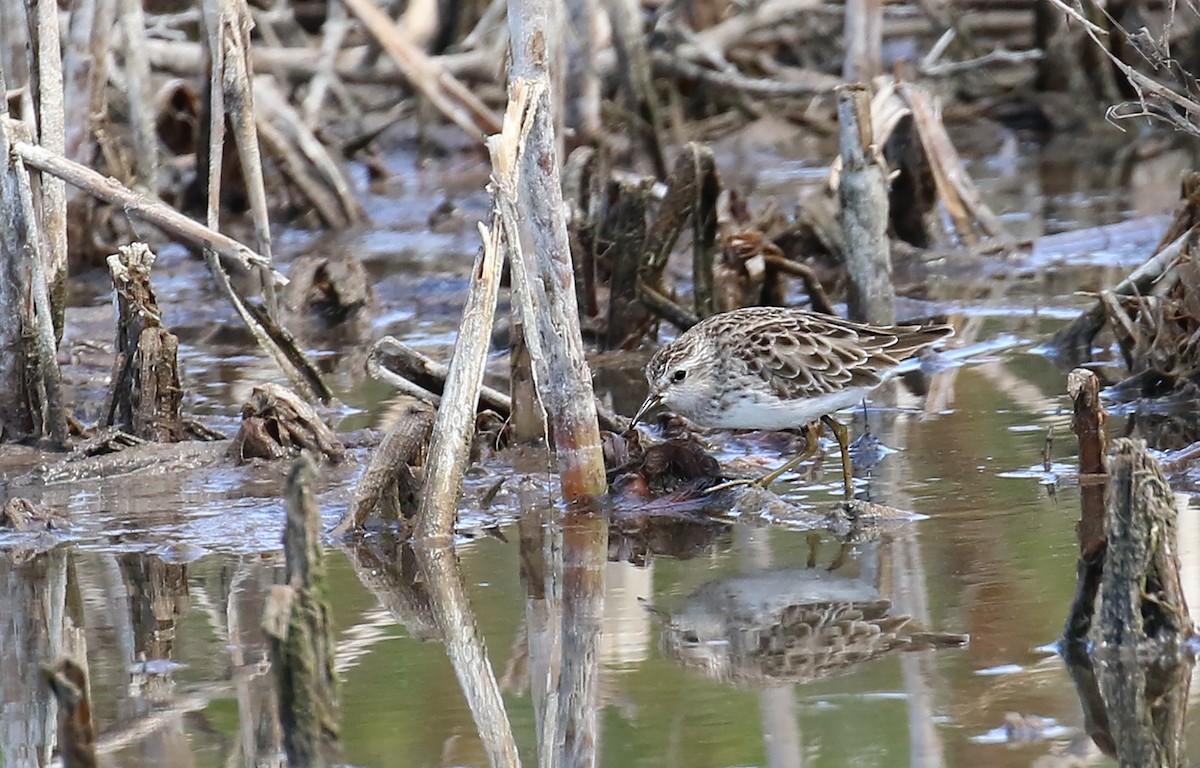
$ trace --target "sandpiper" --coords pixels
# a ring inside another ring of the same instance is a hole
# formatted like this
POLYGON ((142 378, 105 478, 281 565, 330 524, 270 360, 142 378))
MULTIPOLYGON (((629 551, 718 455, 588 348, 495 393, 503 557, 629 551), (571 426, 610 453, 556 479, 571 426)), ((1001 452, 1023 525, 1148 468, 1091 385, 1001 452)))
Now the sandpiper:
POLYGON ((750 307, 719 314, 702 321, 659 350, 645 368, 651 391, 634 417, 633 424, 660 404, 705 428, 775 430, 802 427, 807 443, 802 453, 755 482, 765 488, 789 470, 816 453, 822 424, 829 426, 840 446, 846 499, 852 498, 852 472, 848 449, 848 429, 831 415, 856 404, 893 374, 899 363, 954 332, 951 325, 870 326, 819 313, 776 307, 750 307))

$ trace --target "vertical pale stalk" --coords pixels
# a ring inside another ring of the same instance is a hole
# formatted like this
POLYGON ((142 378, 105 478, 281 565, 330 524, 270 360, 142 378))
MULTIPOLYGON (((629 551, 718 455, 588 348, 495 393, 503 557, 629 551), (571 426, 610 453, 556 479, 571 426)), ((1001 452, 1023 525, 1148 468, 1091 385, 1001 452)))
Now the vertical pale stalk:
POLYGON ((453 531, 464 474, 469 464, 471 441, 474 434, 477 404, 485 370, 498 295, 503 260, 500 255, 500 227, 495 225, 490 233, 481 225, 484 243, 476 262, 449 373, 434 423, 433 435, 426 464, 427 469, 422 488, 415 533, 418 538, 448 540, 453 531))
POLYGON ((590 144, 600 131, 600 84, 595 65, 597 38, 598 0, 566 0, 566 23, 563 36, 565 49, 564 110, 563 122, 566 129, 573 133, 571 144, 575 146, 590 144))
POLYGON ((838 188, 850 286, 848 301, 850 319, 882 325, 890 325, 895 323, 895 298, 890 257, 890 245, 887 233, 888 209, 887 183, 883 169, 878 161, 871 118, 869 88, 861 83, 840 87, 838 94, 838 114, 840 125, 840 150, 843 166, 838 188))
MULTIPOLYGON (((142 0, 121 0, 121 21, 125 42, 124 55, 131 124, 136 162, 136 177, 138 184, 151 193, 156 193, 158 168, 157 135, 150 91, 150 67, 146 49, 146 36, 142 0)), ((268 256, 270 251, 261 251, 268 256)))
MULTIPOLYGON (((224 101, 233 132, 250 205, 258 251, 268 259, 272 259, 270 224, 251 84, 250 39, 251 18, 245 0, 213 0, 219 8, 213 14, 218 20, 212 39, 214 53, 213 90, 224 89, 224 101), (216 53, 218 47, 223 50, 219 58, 216 53)), ((272 320, 277 320, 278 307, 272 279, 267 269, 262 269, 260 275, 266 307, 272 320)))
POLYGON ((550 89, 550 49, 546 30, 552 30, 555 4, 550 0, 510 0, 508 10, 512 55, 509 79, 510 104, 528 100, 521 155, 514 173, 519 174, 516 202, 518 229, 508 229, 507 238, 525 334, 534 365, 535 381, 552 425, 564 495, 570 503, 602 496, 607 487, 590 371, 584 356, 561 184, 550 89))
POLYGON ((114 24, 116 0, 79 0, 72 4, 66 48, 63 59, 65 106, 69 112, 65 119, 65 154, 70 159, 90 167, 94 165, 98 150, 98 144, 93 132, 92 118, 105 112, 109 41, 114 24))
MULTIPOLYGON (((51 152, 65 155, 64 88, 57 0, 27 0, 27 11, 37 35, 38 127, 40 145, 51 152)), ((64 312, 68 251, 67 235, 66 182, 49 174, 43 174, 40 181, 43 229, 47 247, 45 271, 55 319, 56 336, 61 336, 64 312)))
POLYGON ((882 50, 883 0, 845 0, 844 30, 845 56, 843 71, 843 79, 852 82, 868 82, 882 71, 882 50))
MULTIPOLYGON (((10 439, 49 437, 60 448, 66 444, 66 415, 62 405, 61 378, 57 362, 55 334, 44 265, 46 260, 38 227, 30 178, 22 159, 11 151, 15 138, 10 134, 25 125, 7 120, 7 100, 0 103, 0 310, 7 319, 0 334, 0 384, 3 388, 0 413, 0 436, 10 439)), ((6 91, 5 71, 0 66, 0 94, 6 91)))
POLYGON ((611 25, 619 75, 630 109, 640 119, 641 127, 637 131, 640 135, 644 149, 654 168, 655 177, 665 179, 668 173, 661 138, 663 134, 663 117, 653 82, 653 76, 643 30, 643 14, 640 0, 606 0, 611 25))

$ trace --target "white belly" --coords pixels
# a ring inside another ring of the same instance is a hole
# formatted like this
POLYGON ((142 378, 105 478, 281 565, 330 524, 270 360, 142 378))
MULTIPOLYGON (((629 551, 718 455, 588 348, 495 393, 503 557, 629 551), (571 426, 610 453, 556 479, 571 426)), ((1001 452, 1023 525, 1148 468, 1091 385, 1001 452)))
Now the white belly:
POLYGON ((788 403, 770 402, 752 402, 741 400, 704 420, 703 426, 720 429, 749 429, 776 430, 797 428, 843 409, 858 405, 872 388, 859 387, 788 403))

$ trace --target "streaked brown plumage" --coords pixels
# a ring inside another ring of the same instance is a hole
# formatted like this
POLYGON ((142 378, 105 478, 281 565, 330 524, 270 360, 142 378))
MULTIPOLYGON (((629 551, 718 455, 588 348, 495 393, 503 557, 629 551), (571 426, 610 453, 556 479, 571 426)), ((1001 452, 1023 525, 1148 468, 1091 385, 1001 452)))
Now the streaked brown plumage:
MULTIPOLYGON (((899 363, 954 332, 950 325, 876 327, 803 310, 757 306, 724 313, 706 319, 657 352, 645 369, 651 392, 635 417, 635 422, 660 403, 703 427, 726 429, 781 429, 803 427, 821 420, 831 425, 845 449, 844 428, 829 416, 855 404, 892 374, 899 363)), ((848 457, 842 450, 848 485, 848 457)), ((773 481, 779 474, 771 473, 766 482, 773 481)))

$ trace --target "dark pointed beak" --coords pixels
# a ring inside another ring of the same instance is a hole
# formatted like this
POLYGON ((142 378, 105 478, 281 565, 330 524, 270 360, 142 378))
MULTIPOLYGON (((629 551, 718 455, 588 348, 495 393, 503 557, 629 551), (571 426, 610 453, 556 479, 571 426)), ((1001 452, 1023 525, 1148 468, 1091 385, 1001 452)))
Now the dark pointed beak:
POLYGON ((643 419, 648 413, 661 404, 661 396, 657 393, 651 392, 650 394, 639 408, 631 420, 629 428, 632 430, 637 423, 643 419))

